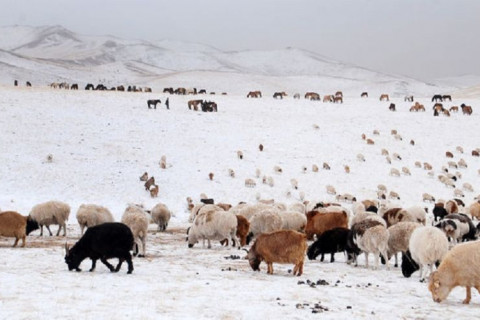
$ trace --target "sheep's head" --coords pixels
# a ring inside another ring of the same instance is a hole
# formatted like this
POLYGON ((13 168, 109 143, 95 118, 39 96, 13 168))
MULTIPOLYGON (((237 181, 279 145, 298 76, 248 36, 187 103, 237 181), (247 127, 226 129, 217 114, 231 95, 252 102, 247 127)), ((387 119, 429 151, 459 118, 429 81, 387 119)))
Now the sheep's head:
POLYGON ((187 230, 187 236, 186 240, 188 243, 188 248, 192 248, 194 245, 194 244, 198 242, 195 236, 190 234, 191 227, 190 226, 187 230))
POLYGON ((33 231, 39 229, 39 224, 34 220, 30 217, 27 218, 26 231, 26 235, 27 235, 33 231))
POLYGON ((249 263, 253 270, 256 271, 260 271, 260 270, 259 266, 262 260, 255 252, 255 250, 253 246, 248 253, 247 256, 248 261, 249 259, 249 263))
POLYGON ((439 303, 446 299, 450 292, 452 288, 452 287, 443 283, 442 282, 438 273, 438 271, 434 271, 430 276, 428 288, 432 295, 432 297, 435 302, 439 303))
POLYGON ((75 252, 74 248, 70 249, 68 245, 66 243, 65 245, 66 254, 65 257, 65 261, 68 266, 69 271, 71 271, 74 269, 78 272, 82 270, 79 267, 79 266, 83 259, 75 252))
POLYGON ((312 245, 309 246, 307 251, 307 255, 310 261, 311 260, 315 260, 318 255, 320 254, 318 246, 316 246, 312 244, 312 245))
POLYGON ((401 266, 404 277, 409 278, 412 274, 414 272, 418 270, 419 270, 419 266, 413 259, 410 253, 410 251, 408 251, 404 254, 402 254, 402 262, 401 266))

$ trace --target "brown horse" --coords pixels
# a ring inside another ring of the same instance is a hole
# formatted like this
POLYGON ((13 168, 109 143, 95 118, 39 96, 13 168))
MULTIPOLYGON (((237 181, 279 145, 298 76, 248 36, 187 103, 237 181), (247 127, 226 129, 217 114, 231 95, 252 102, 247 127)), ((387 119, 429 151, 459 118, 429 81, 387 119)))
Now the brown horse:
POLYGON ((335 103, 343 103, 343 97, 341 96, 335 96, 334 99, 333 103, 334 102, 335 103))
POLYGON ((472 107, 471 106, 467 106, 464 104, 461 105, 462 113, 465 115, 471 115, 473 111, 472 107))
POLYGON ((278 98, 280 99, 284 99, 282 98, 288 95, 284 92, 276 92, 273 94, 273 98, 278 99, 278 98))
POLYGON ((261 98, 262 96, 261 91, 251 91, 247 94, 247 98, 261 98))
POLYGON ((381 94, 380 97, 379 101, 380 100, 381 101, 389 101, 389 95, 387 94, 381 94))
POLYGON ((331 95, 325 95, 323 99, 324 104, 326 102, 334 102, 334 97, 331 95))
POLYGON ((320 100, 320 95, 318 93, 312 92, 307 92, 305 95, 305 99, 316 100, 320 100))
POLYGON ((163 93, 175 94, 174 93, 174 89, 171 87, 167 88, 165 88, 163 89, 163 93))
POLYGON ((204 101, 200 100, 192 100, 188 101, 188 106, 189 110, 192 110, 192 107, 194 111, 198 111, 198 106, 204 101))
POLYGON ((451 112, 458 112, 459 111, 459 107, 457 106, 453 106, 448 110, 451 112))

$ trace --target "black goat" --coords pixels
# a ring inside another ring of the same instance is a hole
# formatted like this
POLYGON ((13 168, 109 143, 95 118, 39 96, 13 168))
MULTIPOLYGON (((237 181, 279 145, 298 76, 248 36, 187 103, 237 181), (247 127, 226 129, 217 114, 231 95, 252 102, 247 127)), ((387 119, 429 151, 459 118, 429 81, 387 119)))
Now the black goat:
POLYGON ((133 269, 132 257, 130 253, 134 243, 133 235, 129 227, 122 223, 105 223, 103 224, 88 228, 84 235, 80 239, 70 250, 66 244, 66 253, 65 260, 70 271, 74 269, 78 272, 82 270, 78 267, 85 258, 90 258, 92 261, 90 272, 94 271, 98 259, 108 267, 111 272, 119 272, 123 261, 127 261, 128 267, 128 274, 132 273, 133 269), (115 269, 111 264, 106 261, 111 258, 118 258, 119 262, 115 269))
POLYGON ((317 256, 321 254, 321 261, 324 262, 324 255, 329 253, 331 256, 330 262, 335 262, 334 254, 338 252, 342 252, 347 250, 347 241, 349 233, 349 229, 345 228, 335 228, 324 232, 319 236, 318 236, 316 241, 308 248, 307 255, 310 260, 314 260, 317 256))

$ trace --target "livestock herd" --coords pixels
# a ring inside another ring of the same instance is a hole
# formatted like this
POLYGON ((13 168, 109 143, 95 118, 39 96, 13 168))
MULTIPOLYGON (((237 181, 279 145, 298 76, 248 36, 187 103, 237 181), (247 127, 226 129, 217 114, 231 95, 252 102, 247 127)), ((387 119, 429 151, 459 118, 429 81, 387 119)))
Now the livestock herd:
MULTIPOLYGON (((475 272, 480 266, 480 242, 476 241, 480 233, 480 222, 475 227, 474 220, 480 218, 480 203, 477 199, 466 207, 462 200, 454 199, 448 201, 438 200, 427 194, 423 194, 423 201, 434 201, 433 218, 423 207, 400 208, 391 206, 387 199, 385 186, 378 188, 379 199, 358 201, 355 196, 348 194, 338 194, 333 186, 329 185, 326 193, 336 196, 337 201, 352 202, 352 208, 346 208, 338 203, 315 203, 304 201, 288 205, 270 200, 260 200, 254 204, 240 203, 234 206, 225 203, 215 204, 205 197, 201 203, 196 204, 189 198, 187 204, 190 212, 187 242, 190 248, 200 241, 207 241, 209 249, 215 241, 241 248, 250 245, 246 258, 253 270, 260 270, 261 261, 267 263, 267 273, 273 274, 273 263, 294 263, 293 274, 299 276, 303 274, 305 256, 312 260, 329 253, 334 264, 336 252, 345 252, 348 263, 358 264, 358 256, 364 252, 367 269, 369 265, 368 255, 373 253, 376 270, 380 267, 379 260, 384 260, 387 269, 391 258, 395 257, 395 266, 399 266, 397 254, 402 253, 402 274, 407 277, 420 268, 420 279, 425 282, 428 268, 430 269, 429 288, 435 302, 442 302, 454 286, 465 286, 467 291, 466 304, 471 300, 471 286, 480 289, 480 279, 475 272), (437 271, 433 272, 434 265, 439 265, 437 271), (471 241, 465 244, 457 244, 464 241, 471 241)), ((82 236, 72 248, 66 247, 65 261, 69 270, 80 270, 79 266, 84 259, 89 258, 93 261, 90 271, 94 271, 98 258, 113 272, 119 271, 124 260, 128 265, 128 273, 133 273, 133 264, 130 252, 143 258, 146 254, 146 241, 149 222, 154 222, 162 232, 167 229, 171 213, 165 205, 160 203, 149 211, 138 205, 129 205, 122 216, 121 223, 116 223, 108 209, 97 205, 83 204, 78 208, 77 217, 82 236), (118 266, 114 267, 108 262, 109 258, 119 258, 118 266)), ((24 247, 26 235, 39 228, 42 236, 44 225, 52 236, 50 225, 58 225, 57 237, 64 228, 62 236, 66 236, 66 225, 70 212, 70 205, 57 201, 51 201, 33 206, 28 218, 12 211, 0 212, 0 236, 15 237, 15 247, 21 238, 24 247)), ((445 170, 438 180, 454 189, 460 174, 445 170)), ((188 104, 189 109, 198 110, 198 106, 207 111, 217 111, 217 106, 203 100, 190 100, 188 104)), ((158 188, 153 177, 145 173, 141 178, 152 197, 158 196, 158 188)), ((343 94, 339 92, 324 97, 324 102, 343 102, 343 94)), ((320 95, 314 92, 306 92, 305 99, 320 100, 320 95)), ((450 168, 466 166, 465 160, 447 164, 450 168)), ((255 187, 256 181, 250 178, 245 180, 245 187, 255 187)), ((251 91, 246 97, 262 97, 261 91, 251 91)), ((464 114, 472 114, 471 107, 461 104, 464 114)), ((279 91, 273 98, 282 99, 288 94, 279 91)), ((373 146, 374 140, 363 135, 362 139, 373 146)), ((264 176, 264 183, 273 185, 273 179, 264 176)), ((400 196, 391 190, 388 198, 394 199, 400 196)), ((298 189, 298 181, 291 179, 292 188, 298 189)), ((412 174, 407 167, 401 169, 404 175, 412 174)), ((392 153, 393 160, 402 160, 400 155, 392 153)), ((359 153, 356 160, 365 162, 365 157, 359 153)), ((432 172, 429 163, 423 163, 423 168, 432 172)), ((390 101, 387 94, 382 94, 380 100, 390 101)), ((390 175, 401 176, 400 170, 392 171, 390 175)), ((421 111, 420 105, 416 102, 413 111, 421 111)), ((390 153, 381 151, 391 162, 390 153)), ((472 156, 478 156, 479 150, 472 150, 472 156)), ((323 169, 330 170, 328 163, 323 163, 323 169)), ((398 133, 391 133, 397 139, 402 140, 398 133)), ((240 160, 244 156, 240 150, 237 155, 240 160)), ((186 90, 178 90, 179 94, 188 94, 186 90)), ((153 100, 146 105, 156 105, 157 101, 153 100)), ((346 173, 350 172, 349 166, 343 166, 346 173)), ((445 110, 436 105, 434 111, 445 110)), ((282 168, 278 167, 273 170, 280 173, 282 168)), ((314 164, 312 172, 320 168, 314 164)), ((235 177, 235 172, 231 169, 230 176, 235 177)), ((406 101, 414 101, 410 95, 406 101)), ((361 97, 369 96, 365 91, 361 97)), ((162 163, 166 168, 166 158, 162 163)), ((301 96, 295 93, 294 98, 301 96)))

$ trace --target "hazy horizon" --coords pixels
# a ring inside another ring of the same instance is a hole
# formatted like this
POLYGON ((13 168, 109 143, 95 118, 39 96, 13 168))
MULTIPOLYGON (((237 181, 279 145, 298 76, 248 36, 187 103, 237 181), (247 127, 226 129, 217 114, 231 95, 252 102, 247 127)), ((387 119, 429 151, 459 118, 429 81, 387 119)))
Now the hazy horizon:
POLYGON ((406 1, 359 0, 355 1, 275 0, 233 2, 218 0, 197 1, 193 0, 183 0, 172 2, 148 0, 139 1, 119 0, 68 2, 57 0, 44 0, 32 2, 25 0, 0 0, 2 7, 0 18, 3 26, 16 25, 60 25, 79 34, 92 35, 113 35, 121 38, 153 41, 168 39, 202 43, 226 51, 282 49, 292 47, 313 51, 330 58, 385 73, 403 75, 425 81, 446 77, 452 77, 470 74, 480 76, 480 43, 478 39, 480 35, 480 1, 468 0, 451 1, 445 0, 406 1))

